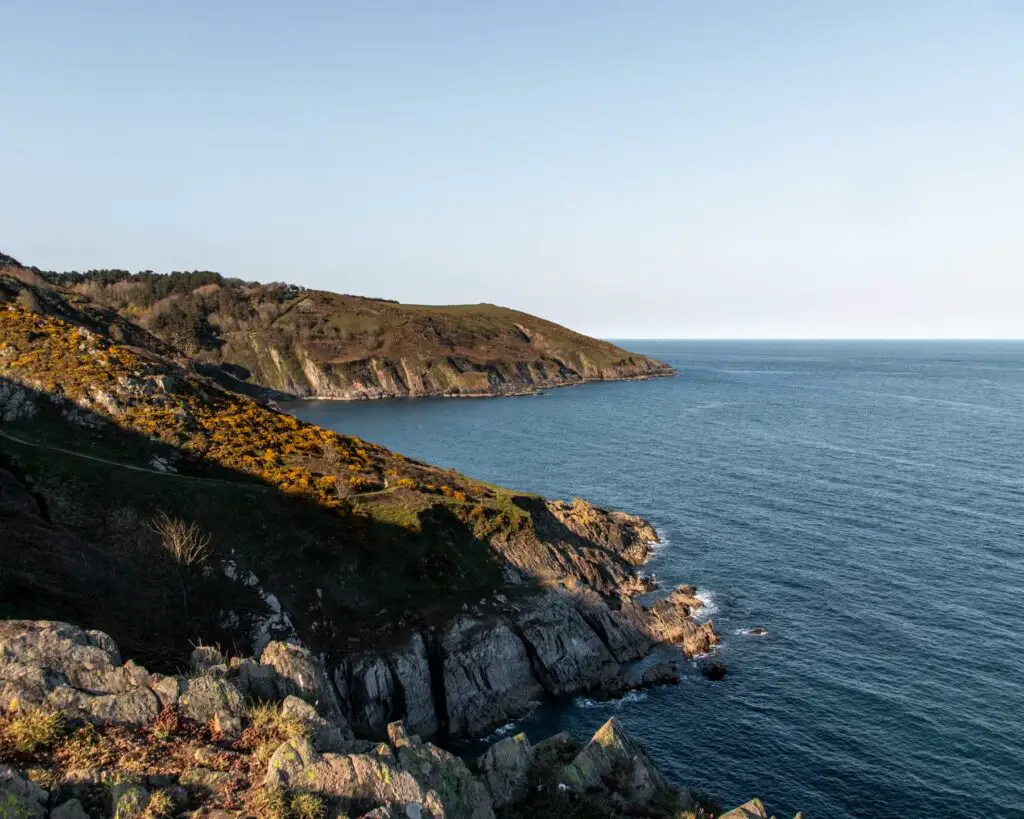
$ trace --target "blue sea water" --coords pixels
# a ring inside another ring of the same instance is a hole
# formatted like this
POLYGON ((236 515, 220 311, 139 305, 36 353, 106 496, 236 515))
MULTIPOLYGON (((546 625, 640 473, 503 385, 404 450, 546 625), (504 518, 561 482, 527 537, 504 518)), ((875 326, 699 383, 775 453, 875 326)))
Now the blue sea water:
POLYGON ((599 704, 584 699, 541 709, 517 727, 537 737, 566 728, 583 737, 614 713, 643 741, 667 774, 733 805, 760 794, 772 811, 818 818, 1024 816, 1024 343, 954 342, 636 342, 626 346, 672 363, 680 377, 554 390, 540 397, 461 401, 437 399, 358 403, 304 402, 290 408, 304 418, 485 480, 557 497, 579 496, 644 515, 656 524, 666 543, 651 566, 666 585, 692 581, 710 593, 714 621, 724 641, 716 653, 730 672, 722 683, 707 682, 690 666, 682 684, 599 704), (745 628, 767 627, 766 637, 746 636, 745 628))

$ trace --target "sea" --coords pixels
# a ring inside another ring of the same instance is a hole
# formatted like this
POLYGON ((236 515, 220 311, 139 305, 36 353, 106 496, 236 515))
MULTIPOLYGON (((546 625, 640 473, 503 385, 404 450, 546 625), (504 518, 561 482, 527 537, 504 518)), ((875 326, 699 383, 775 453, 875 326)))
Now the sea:
POLYGON ((679 377, 648 381, 588 384, 528 397, 471 400, 421 399, 357 403, 307 401, 288 408, 302 418, 495 483, 560 498, 578 497, 643 515, 655 524, 663 542, 650 566, 665 586, 696 583, 723 642, 714 653, 729 672, 721 682, 706 681, 690 661, 680 683, 604 703, 580 697, 543 706, 503 732, 524 731, 535 740, 564 729, 585 738, 613 714, 621 720, 669 776, 732 807, 756 795, 779 817, 802 810, 807 819, 1024 816, 1024 342, 759 342, 645 341, 616 342, 672 364, 679 377))

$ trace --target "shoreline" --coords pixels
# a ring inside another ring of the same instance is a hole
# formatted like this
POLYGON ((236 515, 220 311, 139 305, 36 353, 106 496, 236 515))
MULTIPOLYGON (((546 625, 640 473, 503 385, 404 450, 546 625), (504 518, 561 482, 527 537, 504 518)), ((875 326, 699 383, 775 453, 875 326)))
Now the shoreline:
POLYGON ((605 383, 624 382, 638 382, 664 378, 678 377, 680 373, 676 369, 666 372, 657 372, 640 375, 609 378, 586 378, 579 380, 545 384, 519 390, 465 393, 428 393, 416 394, 408 393, 402 394, 362 395, 349 397, 336 395, 311 395, 305 396, 291 395, 287 398, 274 399, 285 403, 311 401, 334 401, 348 403, 367 401, 397 400, 404 399, 412 400, 433 398, 456 399, 489 399, 540 396, 545 390, 575 387, 605 383))

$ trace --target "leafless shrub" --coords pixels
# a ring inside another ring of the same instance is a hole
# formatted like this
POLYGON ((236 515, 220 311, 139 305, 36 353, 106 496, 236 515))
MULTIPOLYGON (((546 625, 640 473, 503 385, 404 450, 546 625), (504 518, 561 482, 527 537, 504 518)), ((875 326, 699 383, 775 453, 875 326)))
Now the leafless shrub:
POLYGON ((195 522, 187 522, 179 518, 169 516, 161 510, 148 523, 148 528, 159 537, 163 548, 180 567, 191 567, 201 565, 207 559, 209 551, 210 536, 202 531, 195 522))

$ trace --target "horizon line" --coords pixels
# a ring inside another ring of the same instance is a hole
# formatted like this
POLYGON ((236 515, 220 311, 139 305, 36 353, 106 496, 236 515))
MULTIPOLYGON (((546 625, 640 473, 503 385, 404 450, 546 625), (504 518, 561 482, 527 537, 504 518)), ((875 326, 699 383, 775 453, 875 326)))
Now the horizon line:
POLYGON ((921 336, 749 336, 594 336, 610 342, 623 341, 675 341, 774 342, 943 342, 1024 342, 1024 336, 997 336, 993 337, 977 336, 943 336, 939 337, 921 336))

